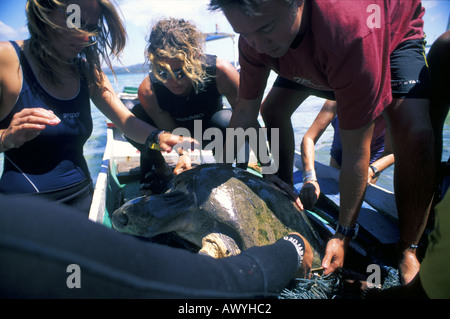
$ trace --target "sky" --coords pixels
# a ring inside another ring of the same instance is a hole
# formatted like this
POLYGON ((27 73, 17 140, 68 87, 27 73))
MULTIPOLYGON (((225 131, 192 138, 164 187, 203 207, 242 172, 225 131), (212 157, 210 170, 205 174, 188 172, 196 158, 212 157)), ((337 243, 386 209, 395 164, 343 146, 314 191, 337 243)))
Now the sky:
MULTIPOLYGON (((125 24, 128 35, 128 42, 124 52, 121 57, 122 64, 126 66, 144 62, 144 52, 150 27, 160 19, 169 17, 182 18, 192 21, 202 32, 215 32, 217 26, 219 32, 234 33, 232 28, 221 12, 211 12, 206 8, 210 0, 115 0, 125 24)), ((0 0, 0 41, 27 39, 29 35, 26 26, 25 5, 27 0, 0 0)), ((424 18, 428 45, 446 30, 450 14, 450 0, 422 0, 426 12, 424 18)), ((207 53, 214 54, 231 62, 236 56, 236 47, 231 39, 225 39, 208 42, 206 49, 207 53)), ((234 40, 237 44, 237 34, 234 40)), ((114 65, 120 65, 117 61, 114 65)))

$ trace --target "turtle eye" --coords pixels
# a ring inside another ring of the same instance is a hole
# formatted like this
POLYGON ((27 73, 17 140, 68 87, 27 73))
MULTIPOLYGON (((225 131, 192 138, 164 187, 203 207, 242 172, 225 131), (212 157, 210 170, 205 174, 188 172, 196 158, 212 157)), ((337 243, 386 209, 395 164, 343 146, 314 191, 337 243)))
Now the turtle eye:
POLYGON ((118 218, 118 221, 124 226, 126 226, 128 223, 128 218, 125 214, 121 214, 118 218))

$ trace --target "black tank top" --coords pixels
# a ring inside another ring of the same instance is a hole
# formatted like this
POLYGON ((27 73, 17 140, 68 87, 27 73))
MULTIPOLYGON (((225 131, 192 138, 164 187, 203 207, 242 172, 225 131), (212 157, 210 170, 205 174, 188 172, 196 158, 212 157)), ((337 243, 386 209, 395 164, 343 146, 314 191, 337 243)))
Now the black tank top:
POLYGON ((10 114, 0 122, 0 129, 8 128, 14 114, 25 108, 42 108, 51 110, 62 120, 57 126, 47 126, 39 136, 25 143, 19 148, 5 151, 4 168, 0 183, 0 192, 9 193, 33 193, 60 189, 83 181, 90 178, 88 167, 83 154, 83 147, 92 132, 93 125, 91 116, 89 92, 87 81, 82 77, 80 81, 80 90, 74 98, 68 99, 58 99, 49 94, 39 83, 22 51, 16 42, 11 42, 18 55, 22 71, 22 87, 17 100, 10 114))
POLYGON ((218 91, 215 79, 216 71, 216 56, 210 55, 206 55, 204 66, 207 76, 203 84, 199 85, 198 92, 192 90, 191 94, 187 96, 178 96, 173 93, 151 73, 150 74, 151 85, 156 95, 160 108, 170 113, 177 126, 187 128, 193 135, 194 120, 202 120, 209 122, 212 115, 223 108, 222 97, 218 91))

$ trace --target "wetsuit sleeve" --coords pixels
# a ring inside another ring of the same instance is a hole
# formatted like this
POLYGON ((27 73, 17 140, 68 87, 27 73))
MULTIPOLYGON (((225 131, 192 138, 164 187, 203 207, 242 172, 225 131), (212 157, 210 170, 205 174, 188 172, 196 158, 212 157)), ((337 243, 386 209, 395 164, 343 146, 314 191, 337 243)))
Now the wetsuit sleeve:
POLYGON ((244 298, 274 296, 289 282, 298 265, 298 255, 294 246, 287 241, 281 240, 272 245, 250 249, 237 256, 219 260, 170 247, 156 244, 114 231, 91 221, 74 209, 35 198, 4 196, 0 195, 0 267, 0 296, 16 298, 215 298, 244 298))

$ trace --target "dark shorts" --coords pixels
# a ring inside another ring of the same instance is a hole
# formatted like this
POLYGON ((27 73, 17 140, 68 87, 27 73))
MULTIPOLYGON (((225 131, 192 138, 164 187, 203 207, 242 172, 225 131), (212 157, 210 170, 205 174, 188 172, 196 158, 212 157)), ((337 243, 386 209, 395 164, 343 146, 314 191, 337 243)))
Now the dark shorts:
MULTIPOLYGON (((390 57, 391 71, 391 78, 392 96, 395 98, 429 98, 431 93, 431 81, 424 50, 425 46, 425 39, 411 40, 401 43, 392 53, 390 57)), ((311 95, 330 100, 335 100, 334 91, 323 91, 307 87, 290 80, 278 76, 273 86, 278 87, 305 91, 311 95)))
MULTIPOLYGON (((342 142, 340 137, 338 121, 337 117, 335 117, 332 122, 332 125, 334 129, 334 134, 332 144, 330 150, 330 154, 334 159, 339 166, 342 166, 342 156, 343 152, 342 147, 342 142)), ((369 163, 371 164, 382 157, 385 147, 385 137, 384 135, 376 139, 372 139, 370 149, 370 159, 369 163)))
POLYGON ((392 94, 394 98, 429 98, 431 95, 431 80, 425 54, 425 45, 426 41, 422 39, 423 40, 412 40, 401 43, 392 53, 390 57, 391 71, 391 80, 392 94))

